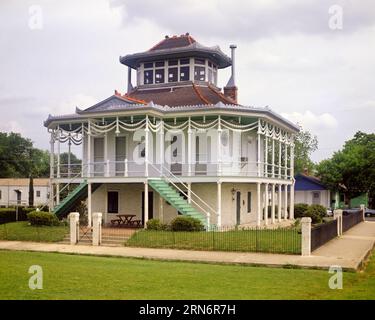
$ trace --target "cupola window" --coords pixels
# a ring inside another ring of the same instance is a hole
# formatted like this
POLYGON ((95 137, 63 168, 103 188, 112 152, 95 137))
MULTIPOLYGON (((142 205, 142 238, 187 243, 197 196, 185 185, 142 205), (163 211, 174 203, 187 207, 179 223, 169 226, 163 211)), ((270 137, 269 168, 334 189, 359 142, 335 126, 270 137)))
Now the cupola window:
POLYGON ((153 70, 145 70, 144 73, 144 84, 153 84, 153 70))
POLYGON ((174 68, 169 68, 168 71, 168 82, 177 82, 178 76, 178 68, 176 67, 172 67, 174 68))

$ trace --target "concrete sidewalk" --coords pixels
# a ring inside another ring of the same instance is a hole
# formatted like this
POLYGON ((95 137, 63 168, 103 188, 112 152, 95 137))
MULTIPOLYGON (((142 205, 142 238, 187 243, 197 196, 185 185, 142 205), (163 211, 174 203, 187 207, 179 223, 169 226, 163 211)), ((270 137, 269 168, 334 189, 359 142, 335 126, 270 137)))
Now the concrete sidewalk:
POLYGON ((308 268, 321 268, 326 269, 333 265, 340 265, 343 269, 353 271, 359 268, 374 246, 375 242, 375 222, 364 222, 354 227, 342 236, 329 242, 315 251, 308 257, 292 255, 257 253, 224 252, 214 251, 198 251, 166 249, 133 248, 127 247, 114 247, 74 245, 39 243, 15 241, 0 241, 0 249, 11 250, 50 252, 104 256, 115 256, 163 260, 234 264, 255 265, 261 265, 279 267, 291 265, 308 268))

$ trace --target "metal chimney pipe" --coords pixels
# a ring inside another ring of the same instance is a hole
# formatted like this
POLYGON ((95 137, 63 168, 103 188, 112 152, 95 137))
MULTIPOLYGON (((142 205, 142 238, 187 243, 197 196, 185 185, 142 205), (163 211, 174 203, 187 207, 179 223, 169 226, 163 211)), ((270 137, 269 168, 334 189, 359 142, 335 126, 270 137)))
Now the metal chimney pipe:
POLYGON ((133 89, 132 82, 132 78, 131 80, 132 76, 131 74, 132 70, 131 67, 128 67, 128 80, 127 93, 130 93, 133 89))
POLYGON ((235 86, 235 55, 235 49, 238 47, 234 44, 232 44, 231 46, 230 44, 231 53, 232 65, 231 69, 232 73, 231 77, 232 81, 231 85, 234 86, 235 86))

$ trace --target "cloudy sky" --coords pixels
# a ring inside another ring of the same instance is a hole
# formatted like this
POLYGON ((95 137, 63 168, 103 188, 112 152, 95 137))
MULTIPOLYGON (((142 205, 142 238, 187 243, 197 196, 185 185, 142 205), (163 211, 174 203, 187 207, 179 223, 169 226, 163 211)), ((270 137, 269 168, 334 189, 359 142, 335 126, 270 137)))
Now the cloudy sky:
MULTIPOLYGON (((375 6, 374 0, 298 0, 251 0, 247 1, 199 0, 170 1, 162 0, 89 0, 84 1, 0 0, 0 131, 17 131, 32 139, 39 148, 48 148, 49 138, 42 122, 51 114, 73 113, 76 106, 83 108, 109 96, 117 89, 124 93, 126 86, 126 68, 117 61, 120 55, 147 50, 167 35, 177 35, 189 32, 198 41, 206 45, 219 45, 229 55, 229 44, 237 43, 237 81, 240 103, 258 107, 267 106, 317 135, 320 149, 312 155, 315 161, 327 158, 358 130, 374 133, 375 113, 375 6)), ((229 77, 229 70, 223 70, 219 76, 219 85, 224 86, 229 77)))

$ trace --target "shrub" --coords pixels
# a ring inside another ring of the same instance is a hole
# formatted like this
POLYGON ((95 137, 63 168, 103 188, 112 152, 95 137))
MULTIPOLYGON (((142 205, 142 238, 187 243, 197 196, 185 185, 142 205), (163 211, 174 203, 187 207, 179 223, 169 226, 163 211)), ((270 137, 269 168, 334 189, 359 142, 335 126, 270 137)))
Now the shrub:
POLYGON ((47 212, 39 211, 34 211, 32 212, 27 214, 27 217, 31 225, 44 225, 48 226, 59 225, 59 221, 55 214, 47 212))
POLYGON ((7 222, 12 222, 16 221, 16 210, 13 208, 0 208, 0 224, 9 223, 7 222))
POLYGON ((312 223, 321 223, 323 219, 323 218, 326 214, 326 209, 324 206, 316 204, 314 204, 309 206, 305 213, 305 216, 309 217, 312 219, 312 223))
POLYGON ((204 230, 204 227, 200 220, 197 219, 192 217, 184 216, 179 216, 175 218, 172 221, 170 226, 172 231, 200 231, 204 230))
POLYGON ((147 221, 147 229, 152 230, 161 230, 161 221, 158 219, 151 219, 147 221))
POLYGON ((304 203, 296 203, 294 207, 294 217, 296 218, 300 218, 306 216, 306 212, 309 207, 309 205, 304 203))

